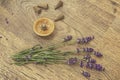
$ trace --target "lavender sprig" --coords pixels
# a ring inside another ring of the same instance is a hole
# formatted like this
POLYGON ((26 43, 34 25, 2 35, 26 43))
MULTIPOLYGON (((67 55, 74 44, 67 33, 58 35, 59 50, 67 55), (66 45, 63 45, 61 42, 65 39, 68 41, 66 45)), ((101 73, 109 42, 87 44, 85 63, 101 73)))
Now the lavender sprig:
POLYGON ((94 51, 94 49, 92 48, 90 48, 86 47, 88 48, 83 48, 79 49, 81 48, 76 48, 76 53, 85 52, 90 53, 94 51))
POLYGON ((88 43, 95 38, 93 37, 95 36, 90 36, 88 37, 78 38, 77 41, 78 44, 83 44, 88 43))
POLYGON ((86 52, 93 52, 95 50, 92 48, 83 48, 83 51, 86 52))
POLYGON ((89 62, 92 63, 96 63, 96 60, 94 59, 90 59, 89 62))
POLYGON ((84 77, 89 78, 91 76, 90 73, 83 71, 82 74, 84 77))
POLYGON ((94 69, 98 71, 104 71, 105 69, 102 65, 98 64, 94 64, 94 69))
POLYGON ((66 42, 72 40, 72 35, 69 35, 64 38, 64 42, 66 42))
POLYGON ((96 52, 95 50, 94 55, 97 57, 102 57, 103 56, 100 52, 96 52))

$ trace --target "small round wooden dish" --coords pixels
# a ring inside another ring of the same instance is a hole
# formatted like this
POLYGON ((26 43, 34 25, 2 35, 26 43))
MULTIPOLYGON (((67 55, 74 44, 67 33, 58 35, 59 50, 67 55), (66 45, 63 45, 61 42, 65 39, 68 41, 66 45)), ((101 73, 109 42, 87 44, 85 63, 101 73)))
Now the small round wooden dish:
POLYGON ((54 30, 55 26, 54 27, 54 22, 51 20, 47 18, 41 18, 36 21, 35 22, 33 28, 34 32, 38 35, 41 36, 47 36, 51 34, 54 30))

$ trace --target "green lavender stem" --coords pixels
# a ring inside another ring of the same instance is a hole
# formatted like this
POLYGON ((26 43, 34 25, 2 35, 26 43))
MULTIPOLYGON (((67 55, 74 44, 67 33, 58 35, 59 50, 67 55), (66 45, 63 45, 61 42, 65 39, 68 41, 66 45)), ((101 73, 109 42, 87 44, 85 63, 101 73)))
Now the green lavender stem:
MULTIPOLYGON (((59 50, 56 49, 63 46, 64 46, 64 42, 60 43, 62 44, 57 44, 53 45, 43 48, 39 45, 37 45, 29 49, 27 49, 16 54, 12 56, 12 58, 15 62, 15 64, 22 65, 29 63, 30 63, 36 62, 41 64, 44 63, 42 64, 53 63, 57 63, 65 61, 67 58, 66 56, 74 53, 75 52, 69 51, 63 52, 59 50), (28 56, 30 57, 27 57, 28 56)), ((66 45, 69 45, 70 44, 70 45, 74 43, 74 41, 72 42, 66 45)))

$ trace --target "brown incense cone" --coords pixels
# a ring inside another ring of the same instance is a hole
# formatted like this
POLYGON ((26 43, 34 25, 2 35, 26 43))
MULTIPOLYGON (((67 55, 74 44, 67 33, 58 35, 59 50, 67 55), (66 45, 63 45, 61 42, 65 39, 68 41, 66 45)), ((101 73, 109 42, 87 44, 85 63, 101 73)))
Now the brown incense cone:
POLYGON ((38 7, 46 10, 48 9, 48 4, 46 3, 42 4, 39 4, 38 7))
POLYGON ((2 35, 0 35, 0 38, 2 38, 2 35))
POLYGON ((55 10, 63 6, 63 2, 61 1, 59 1, 55 6, 55 10))
POLYGON ((63 14, 59 14, 55 19, 54 21, 56 22, 61 20, 64 19, 64 15, 63 14))
POLYGON ((42 9, 36 6, 33 7, 33 8, 35 12, 35 13, 40 14, 42 10, 42 9))

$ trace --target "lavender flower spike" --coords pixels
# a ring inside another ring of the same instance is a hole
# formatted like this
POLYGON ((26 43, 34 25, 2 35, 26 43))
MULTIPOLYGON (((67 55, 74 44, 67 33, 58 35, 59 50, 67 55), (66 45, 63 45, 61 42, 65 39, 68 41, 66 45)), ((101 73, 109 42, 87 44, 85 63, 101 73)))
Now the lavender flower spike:
POLYGON ((83 70, 82 75, 87 78, 90 77, 90 73, 86 72, 84 72, 83 70))
POLYGON ((66 42, 72 40, 72 36, 70 35, 69 35, 64 38, 64 42, 66 42))
POLYGON ((94 67, 97 71, 104 71, 106 69, 102 67, 103 66, 99 64, 95 64, 94 67))
POLYGON ((88 54, 84 56, 84 59, 88 60, 92 57, 88 54))
POLYGON ((96 60, 94 59, 90 59, 89 62, 92 63, 96 63, 96 60))
POLYGON ((76 57, 74 58, 68 58, 70 59, 66 62, 70 65, 72 65, 76 63, 77 62, 77 58, 76 57))
POLYGON ((78 44, 81 44, 79 43, 84 44, 88 43, 95 38, 93 37, 95 36, 90 36, 88 37, 78 38, 77 41, 78 44))
POLYGON ((94 68, 94 65, 91 63, 87 62, 86 67, 92 69, 94 68))
POLYGON ((83 61, 80 61, 80 67, 83 67, 84 66, 83 61))
POLYGON ((83 51, 86 52, 93 52, 95 50, 92 48, 83 48, 83 51))
POLYGON ((97 57, 102 57, 103 56, 100 52, 96 52, 95 50, 94 55, 97 57))

